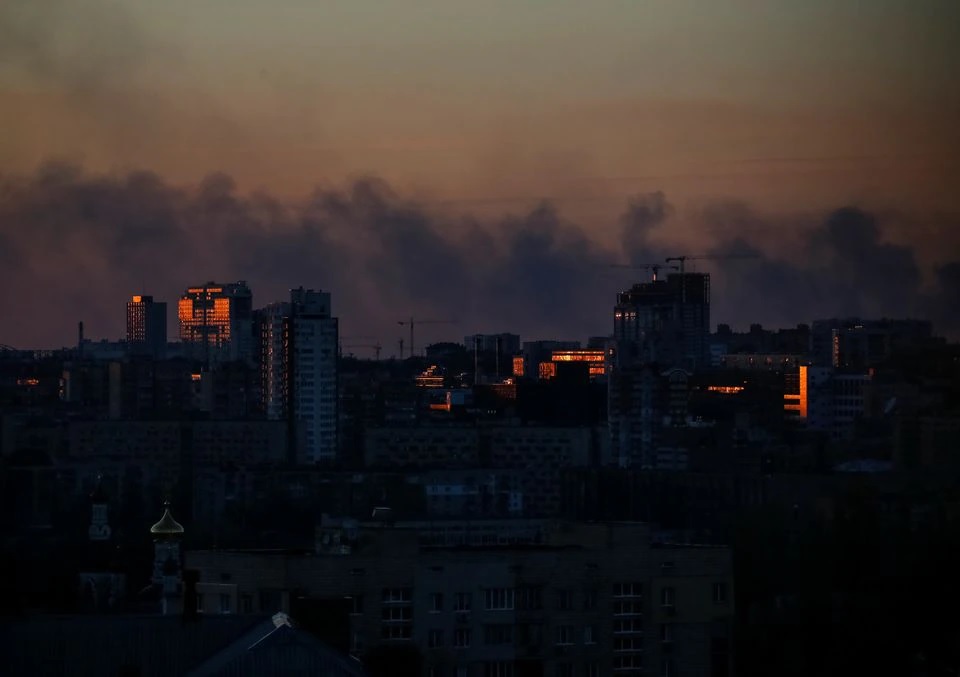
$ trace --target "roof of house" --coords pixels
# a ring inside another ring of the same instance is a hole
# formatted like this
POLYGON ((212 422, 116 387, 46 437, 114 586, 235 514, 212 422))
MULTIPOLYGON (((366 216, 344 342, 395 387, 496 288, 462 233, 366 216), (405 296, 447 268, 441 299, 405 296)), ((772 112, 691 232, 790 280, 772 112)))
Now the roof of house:
POLYGON ((168 677, 182 675, 208 676, 285 675, 304 674, 339 677, 360 677, 363 673, 355 659, 341 655, 305 631, 297 628, 286 615, 213 615, 185 621, 180 615, 119 615, 40 616, 0 623, 0 655, 4 655, 4 674, 47 674, 108 677, 168 677))

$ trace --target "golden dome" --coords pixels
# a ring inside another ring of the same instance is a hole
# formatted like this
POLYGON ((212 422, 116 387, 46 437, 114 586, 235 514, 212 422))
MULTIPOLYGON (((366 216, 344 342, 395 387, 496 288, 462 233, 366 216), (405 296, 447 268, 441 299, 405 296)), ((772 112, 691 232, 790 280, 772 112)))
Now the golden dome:
POLYGON ((169 508, 170 504, 169 501, 165 503, 165 510, 161 519, 151 527, 150 532, 156 536, 181 536, 184 532, 183 526, 176 521, 171 514, 169 508))

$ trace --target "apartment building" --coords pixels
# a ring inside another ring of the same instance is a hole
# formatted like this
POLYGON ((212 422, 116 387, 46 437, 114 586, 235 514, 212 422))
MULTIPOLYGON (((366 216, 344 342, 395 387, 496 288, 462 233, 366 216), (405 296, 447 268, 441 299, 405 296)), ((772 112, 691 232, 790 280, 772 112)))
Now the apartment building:
POLYGON ((288 608, 295 597, 351 600, 349 620, 353 653, 362 659, 367 652, 387 646, 415 648, 422 659, 422 675, 436 677, 663 675, 673 676, 730 675, 733 591, 729 548, 659 542, 648 526, 640 523, 566 523, 531 520, 363 523, 325 519, 319 528, 315 552, 194 551, 186 554, 186 567, 198 571, 200 607, 204 613, 256 613, 264 609, 288 608))

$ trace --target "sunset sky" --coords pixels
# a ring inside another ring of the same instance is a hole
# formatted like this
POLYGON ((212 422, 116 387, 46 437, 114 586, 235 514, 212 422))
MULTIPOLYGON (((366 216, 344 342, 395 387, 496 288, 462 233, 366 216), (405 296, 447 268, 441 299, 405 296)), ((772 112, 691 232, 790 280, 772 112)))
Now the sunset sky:
MULTIPOLYGON (((78 174, 62 180, 87 185, 113 181, 125 192, 128 172, 145 170, 188 203, 211 172, 232 176, 236 200, 257 192, 285 205, 306 201, 315 188, 348 192, 357 177, 376 177, 390 186, 391 199, 424 212, 432 235, 463 245, 464 222, 507 224, 519 232, 543 200, 554 206, 558 219, 596 247, 595 260, 638 260, 623 248, 624 214, 632 197, 663 191, 670 205, 668 222, 654 238, 660 246, 698 250, 740 237, 775 260, 792 240, 824 226, 831 210, 854 205, 876 218, 880 242, 909 249, 920 269, 917 294, 936 294, 937 270, 960 259, 960 86, 960 3, 949 0, 736 0, 483 0, 324 0, 4 0, 0 9, 0 243, 19 266, 2 274, 0 343, 57 345, 71 341, 67 328, 86 315, 97 334, 115 339, 122 332, 123 296, 144 291, 174 302, 179 289, 212 278, 250 279, 258 305, 293 284, 330 288, 344 323, 393 341, 391 321, 375 321, 377 282, 361 294, 344 273, 291 264, 292 270, 312 270, 313 279, 289 280, 271 272, 285 267, 241 270, 235 257, 174 261, 152 273, 85 242, 54 255, 32 226, 41 201, 54 240, 78 233, 74 209, 56 212, 66 193, 36 187, 46 162, 68 162, 78 174), (25 309, 24 288, 63 299, 64 271, 76 263, 93 298, 69 301, 70 317, 24 327, 8 322, 25 309)), ((506 326, 527 314, 495 316, 496 303, 479 303, 453 336, 478 331, 558 332, 607 333, 610 296, 597 299, 597 312, 576 325, 530 320, 525 327, 506 326)), ((407 314, 454 311, 421 295, 391 300, 407 314)), ((138 212, 131 206, 122 223, 107 215, 99 233, 130 227, 138 212)), ((791 323, 812 320, 805 313, 855 311, 868 306, 803 308, 791 323)), ((354 221, 329 226, 330 239, 349 244, 354 221)), ((176 208, 178 228, 196 232, 199 217, 176 208)), ((296 215, 260 229, 305 227, 296 215)), ((471 294, 487 294, 485 278, 470 279, 471 294)), ((761 320, 791 322, 789 314, 777 310, 761 320)), ((607 279, 602 294, 625 282, 607 279)))

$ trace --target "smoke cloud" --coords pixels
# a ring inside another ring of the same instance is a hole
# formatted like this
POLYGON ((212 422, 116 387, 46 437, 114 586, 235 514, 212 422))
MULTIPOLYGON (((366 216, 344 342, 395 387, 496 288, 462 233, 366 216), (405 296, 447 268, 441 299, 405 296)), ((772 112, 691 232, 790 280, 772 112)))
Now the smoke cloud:
POLYGON ((713 273, 713 322, 786 326, 834 315, 929 317, 940 331, 955 334, 960 328, 952 310, 960 291, 960 254, 955 240, 942 242, 943 260, 925 275, 912 247, 888 242, 882 221, 867 211, 846 206, 798 229, 789 217, 791 246, 777 251, 751 235, 759 230, 788 232, 782 220, 769 219, 735 203, 718 204, 693 216, 686 229, 675 228, 683 217, 660 192, 626 199, 618 247, 597 241, 586 226, 568 222, 547 202, 527 212, 489 220, 445 213, 397 194, 382 179, 361 178, 341 187, 321 188, 294 204, 263 193, 243 194, 227 174, 211 174, 197 186, 177 186, 146 170, 122 175, 92 174, 73 164, 51 163, 29 176, 0 176, 0 342, 19 347, 54 347, 74 342, 76 321, 84 320, 89 336, 115 338, 123 334, 125 300, 133 293, 148 293, 170 304, 170 332, 175 335, 175 302, 185 287, 208 281, 248 280, 257 307, 287 297, 289 288, 302 285, 331 291, 344 335, 377 337, 389 355, 403 334, 396 321, 409 317, 453 321, 452 325, 425 325, 418 333, 418 345, 481 331, 514 331, 526 338, 576 338, 607 334, 616 292, 650 276, 646 270, 611 270, 608 264, 659 262, 668 254, 752 252, 756 258, 687 262, 713 273), (692 227, 711 234, 696 250, 680 236, 692 227))

